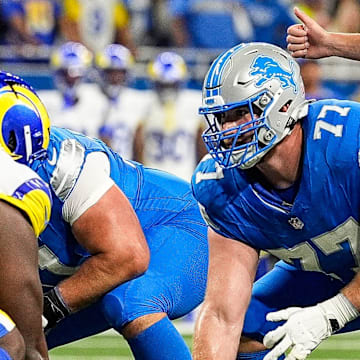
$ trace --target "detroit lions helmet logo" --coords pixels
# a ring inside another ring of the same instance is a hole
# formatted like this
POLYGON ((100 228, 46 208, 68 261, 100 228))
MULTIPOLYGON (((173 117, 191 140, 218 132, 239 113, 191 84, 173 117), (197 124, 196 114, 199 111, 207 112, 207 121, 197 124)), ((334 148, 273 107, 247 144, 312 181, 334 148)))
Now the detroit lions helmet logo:
MULTIPOLYGON (((250 69, 252 69, 249 73, 250 75, 258 77, 255 84, 256 87, 260 87, 266 82, 272 79, 279 79, 281 88, 285 89, 289 87, 293 87, 295 93, 297 93, 298 89, 297 85, 294 79, 294 71, 289 72, 281 67, 275 60, 270 57, 266 56, 258 56, 253 62, 250 69)), ((291 61, 289 65, 292 65, 291 61)))

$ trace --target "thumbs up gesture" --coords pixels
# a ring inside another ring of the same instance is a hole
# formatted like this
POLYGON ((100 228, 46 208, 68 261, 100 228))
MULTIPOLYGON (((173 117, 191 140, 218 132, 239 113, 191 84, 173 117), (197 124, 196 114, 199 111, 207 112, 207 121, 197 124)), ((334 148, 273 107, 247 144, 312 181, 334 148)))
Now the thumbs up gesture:
POLYGON ((287 33, 288 34, 286 40, 288 44, 287 48, 291 53, 293 57, 297 58, 301 57, 303 58, 316 59, 332 55, 329 50, 330 33, 324 29, 314 20, 299 9, 295 7, 294 12, 297 17, 302 23, 293 25, 288 28, 287 33))

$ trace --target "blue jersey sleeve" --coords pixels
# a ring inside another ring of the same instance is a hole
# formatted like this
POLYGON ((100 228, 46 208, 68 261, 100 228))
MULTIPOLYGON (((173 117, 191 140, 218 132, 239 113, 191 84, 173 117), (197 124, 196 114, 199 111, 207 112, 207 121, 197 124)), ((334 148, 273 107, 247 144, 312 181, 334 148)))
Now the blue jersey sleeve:
POLYGON ((193 175, 191 184, 194 197, 198 201, 201 213, 205 221, 213 230, 222 235, 229 238, 235 238, 227 229, 229 228, 226 226, 227 218, 226 212, 233 196, 231 192, 237 188, 236 184, 234 182, 232 171, 224 171, 208 154, 198 165, 193 175))

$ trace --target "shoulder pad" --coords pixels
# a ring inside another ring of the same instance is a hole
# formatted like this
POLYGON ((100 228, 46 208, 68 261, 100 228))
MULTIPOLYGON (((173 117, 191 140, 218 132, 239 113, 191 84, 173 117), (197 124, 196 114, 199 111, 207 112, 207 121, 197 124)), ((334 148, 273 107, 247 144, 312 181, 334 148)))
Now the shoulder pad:
POLYGON ((75 185, 82 168, 84 162, 85 156, 85 148, 78 142, 74 139, 67 139, 62 141, 56 165, 51 178, 50 183, 55 193, 59 198, 60 200, 64 201, 70 193, 75 185))

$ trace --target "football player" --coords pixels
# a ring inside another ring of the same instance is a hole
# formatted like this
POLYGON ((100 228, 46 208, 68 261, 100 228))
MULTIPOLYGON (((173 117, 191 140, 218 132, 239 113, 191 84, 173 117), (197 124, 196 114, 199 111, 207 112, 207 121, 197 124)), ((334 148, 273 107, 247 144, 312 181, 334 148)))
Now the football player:
POLYGON ((141 125, 138 137, 138 149, 142 149, 138 159, 145 165, 167 171, 189 181, 196 165, 206 152, 201 136, 203 129, 203 120, 198 114, 197 110, 201 101, 201 91, 183 88, 187 77, 187 67, 183 57, 173 52, 162 52, 154 60, 149 63, 148 68, 149 77, 153 84, 154 90, 146 114, 141 125))
MULTIPOLYGON (((44 290, 44 315, 48 322, 46 330, 48 347, 52 348, 111 328, 117 329, 126 339, 136 359, 191 359, 190 351, 171 321, 189 312, 203 300, 206 284, 208 257, 206 228, 188 183, 169 174, 123 159, 102 142, 68 130, 52 127, 50 133, 50 139, 45 158, 34 153, 35 160, 28 165, 50 184, 53 197, 53 210, 49 225, 39 238, 40 275, 44 290)), ((17 120, 16 116, 1 117, 1 129, 7 129, 16 136, 24 132, 24 128, 17 120)), ((22 156, 26 146, 15 148, 13 156, 22 156)), ((2 143, 10 150, 9 138, 2 138, 2 143)))
POLYGON ((360 60, 359 46, 360 42, 360 34, 350 33, 352 34, 328 32, 324 29, 313 19, 299 9, 295 7, 294 12, 302 24, 291 25, 288 29, 288 35, 286 39, 288 44, 288 49, 295 58, 302 57, 313 59, 317 59, 330 56, 338 56, 356 60, 360 60))
POLYGON ((273 45, 262 43, 239 44, 223 53, 213 62, 204 80, 203 101, 200 113, 204 114, 209 126, 202 136, 210 153, 198 166, 192 179, 193 191, 208 222, 209 256, 209 273, 205 300, 196 327, 194 346, 194 359, 284 359, 285 352, 289 350, 286 360, 303 360, 324 340, 335 333, 360 329, 359 311, 360 307, 360 277, 357 273, 360 259, 359 244, 360 199, 358 189, 360 178, 359 153, 359 129, 360 103, 336 100, 306 101, 298 64, 287 52, 273 45), (272 270, 253 285, 259 250, 263 249, 281 259, 272 270))
POLYGON ((124 46, 117 44, 110 44, 102 51, 96 54, 95 59, 95 66, 97 70, 101 92, 105 96, 100 96, 104 100, 101 105, 101 111, 97 112, 99 127, 99 137, 108 145, 125 159, 134 159, 136 151, 136 139, 138 136, 139 123, 144 118, 147 108, 148 96, 146 91, 140 91, 129 86, 129 80, 131 76, 134 60, 129 50, 124 46))
MULTIPOLYGON (((38 258, 36 237, 43 231, 50 217, 51 209, 51 199, 50 188, 38 175, 26 166, 16 162, 3 150, 1 141, 0 154, 0 164, 1 168, 0 185, 0 263, 2 270, 0 282, 0 345, 0 359, 6 360, 13 359, 48 359, 47 349, 42 327, 41 317, 43 306, 41 286, 38 271, 38 258)), ((32 160, 32 149, 40 154, 49 143, 48 120, 46 112, 36 96, 17 78, 6 79, 2 78, 1 84, 0 109, 2 118, 15 117, 18 123, 23 125, 23 133, 15 134, 5 126, 3 130, 3 140, 9 143, 8 154, 21 148, 22 155, 14 156, 17 161, 24 163, 32 160), (26 119, 31 119, 33 126, 31 130, 27 125, 26 119)))
POLYGON ((75 42, 67 42, 56 48, 51 55, 50 67, 53 72, 56 90, 42 90, 38 92, 41 99, 44 103, 51 119, 52 123, 57 126, 66 128, 85 133, 90 136, 96 136, 97 134, 99 123, 96 122, 97 118, 96 114, 100 111, 97 107, 102 103, 98 100, 97 85, 85 81, 90 72, 93 57, 91 52, 82 44, 75 42))

